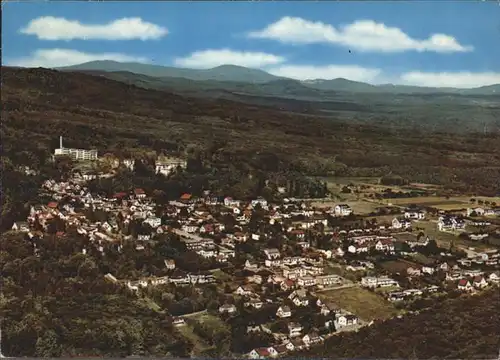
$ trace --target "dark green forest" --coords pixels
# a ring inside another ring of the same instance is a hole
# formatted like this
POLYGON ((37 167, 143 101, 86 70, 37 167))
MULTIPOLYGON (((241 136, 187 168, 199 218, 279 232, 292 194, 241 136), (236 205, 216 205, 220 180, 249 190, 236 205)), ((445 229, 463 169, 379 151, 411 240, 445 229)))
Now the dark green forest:
POLYGON ((126 356, 132 354, 186 356, 190 353, 190 346, 181 335, 174 331, 167 315, 152 310, 134 294, 120 286, 105 280, 106 263, 99 262, 100 255, 95 253, 90 257, 80 253, 83 247, 96 252, 84 239, 76 237, 56 239, 54 235, 37 240, 37 246, 40 250, 38 257, 33 254, 33 243, 22 236, 3 233, 0 238, 1 257, 2 293, 0 299, 0 308, 2 320, 2 350, 4 355, 22 357, 126 356))
POLYGON ((500 344, 500 316, 498 309, 500 302, 500 291, 496 288, 475 296, 469 296, 465 295, 443 301, 435 302, 431 308, 424 310, 419 314, 392 319, 363 328, 356 333, 340 334, 327 339, 324 344, 307 351, 297 354, 297 356, 344 358, 376 358, 433 359, 485 359, 497 357, 500 344))

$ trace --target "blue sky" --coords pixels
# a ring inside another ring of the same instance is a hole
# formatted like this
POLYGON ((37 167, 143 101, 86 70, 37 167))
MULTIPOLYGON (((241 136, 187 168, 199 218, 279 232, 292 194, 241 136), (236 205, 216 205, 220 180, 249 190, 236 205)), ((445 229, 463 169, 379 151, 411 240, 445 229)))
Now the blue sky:
POLYGON ((3 3, 2 24, 3 63, 8 65, 54 67, 69 65, 100 59, 146 62, 155 64, 199 68, 208 68, 224 64, 232 64, 262 69, 274 74, 298 79, 333 78, 341 77, 373 83, 396 83, 429 86, 475 87, 500 82, 500 2, 443 1, 367 2, 169 2, 13 2, 3 3))

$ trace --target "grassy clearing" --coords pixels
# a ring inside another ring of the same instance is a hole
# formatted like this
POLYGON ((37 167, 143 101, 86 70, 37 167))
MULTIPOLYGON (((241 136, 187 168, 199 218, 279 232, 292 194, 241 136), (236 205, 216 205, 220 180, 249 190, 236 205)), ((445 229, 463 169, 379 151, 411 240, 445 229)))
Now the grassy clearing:
MULTIPOLYGON (((482 206, 475 203, 470 202, 471 197, 449 197, 451 198, 429 196, 431 197, 400 198, 396 199, 388 199, 392 204, 402 206, 407 206, 413 204, 424 206, 434 207, 438 209, 445 210, 456 210, 463 209, 474 206, 482 206)), ((489 201, 491 203, 495 203, 500 206, 500 197, 479 197, 475 200, 489 201)))
MULTIPOLYGON (((194 345, 192 355, 196 356, 201 354, 211 347, 206 339, 198 335, 193 331, 193 327, 188 323, 187 325, 183 326, 177 328, 180 333, 189 341, 194 345)), ((227 325, 218 317, 207 313, 201 313, 190 317, 190 320, 194 320, 199 323, 218 329, 225 328, 227 329, 227 325)))
POLYGON ((434 260, 424 255, 419 253, 416 253, 412 255, 412 257, 413 259, 420 264, 426 265, 430 265, 434 263, 434 260))
POLYGON ((392 273, 406 274, 409 267, 415 267, 416 265, 411 263, 411 262, 406 261, 399 260, 395 261, 391 261, 383 262, 381 265, 383 269, 392 273))
POLYGON ((156 312, 160 312, 161 313, 165 311, 152 299, 146 296, 143 297, 139 298, 138 297, 137 301, 144 306, 156 312))
POLYGON ((192 327, 188 325, 183 326, 177 327, 177 329, 194 347, 192 351, 193 356, 194 355, 198 355, 202 353, 211 347, 211 346, 206 343, 204 339, 199 336, 195 333, 194 332, 192 327))
POLYGON ((227 328, 227 324, 222 321, 219 317, 212 315, 208 313, 202 313, 204 314, 197 315, 192 318, 198 322, 203 323, 215 328, 227 328))
POLYGON ((419 222, 419 227, 423 229, 424 233, 431 238, 436 240, 438 246, 445 248, 449 248, 451 242, 454 241, 457 245, 461 240, 455 234, 447 232, 442 232, 438 230, 436 223, 432 222, 419 222))
POLYGON ((352 209, 355 214, 362 215, 368 214, 376 211, 377 208, 381 206, 381 204, 375 202, 371 202, 363 200, 355 200, 343 199, 345 200, 329 201, 320 201, 312 202, 312 205, 318 207, 333 207, 341 203, 348 204, 352 209))
POLYGON ((361 319, 365 321, 370 321, 376 319, 386 319, 394 316, 398 314, 398 312, 391 303, 380 296, 363 288, 355 287, 329 291, 318 294, 322 299, 324 301, 330 301, 334 303, 338 306, 357 315, 361 319))

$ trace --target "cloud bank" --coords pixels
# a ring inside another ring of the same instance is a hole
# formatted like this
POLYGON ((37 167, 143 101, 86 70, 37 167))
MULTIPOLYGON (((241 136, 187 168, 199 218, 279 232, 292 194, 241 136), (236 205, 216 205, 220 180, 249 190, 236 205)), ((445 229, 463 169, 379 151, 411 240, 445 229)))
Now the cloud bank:
POLYGON ((320 22, 313 22, 297 17, 291 17, 287 16, 261 30, 248 33, 248 38, 268 39, 290 44, 309 44, 320 43, 340 45, 360 51, 373 52, 402 52, 407 51, 448 53, 473 51, 473 47, 461 45, 454 37, 444 34, 432 34, 429 38, 421 40, 412 38, 400 29, 370 20, 359 20, 343 26, 338 29, 331 25, 320 22))
POLYGON ((490 72, 445 72, 437 73, 414 71, 401 74, 400 81, 405 84, 419 86, 442 87, 471 88, 496 84, 500 84, 500 73, 490 72))
POLYGON ((266 66, 279 64, 285 61, 284 57, 262 52, 254 52, 236 51, 228 49, 208 49, 210 50, 197 51, 192 53, 186 57, 177 58, 173 61, 176 66, 201 69, 212 68, 217 66, 229 64, 253 68, 261 68, 266 66))
POLYGON ((148 62, 146 58, 127 55, 119 53, 89 53, 68 49, 39 49, 35 51, 29 56, 8 61, 8 65, 24 67, 43 67, 48 68, 68 66, 79 64, 92 61, 105 60, 111 60, 121 62, 139 62, 144 63, 148 62))
POLYGON ((33 35, 42 40, 101 40, 132 40, 136 39, 143 40, 151 40, 158 39, 168 34, 168 30, 165 28, 152 23, 146 22, 137 17, 125 18, 120 19, 104 24, 82 24, 81 22, 58 17, 47 16, 37 18, 30 21, 26 27, 19 29, 21 33, 27 35, 33 35))

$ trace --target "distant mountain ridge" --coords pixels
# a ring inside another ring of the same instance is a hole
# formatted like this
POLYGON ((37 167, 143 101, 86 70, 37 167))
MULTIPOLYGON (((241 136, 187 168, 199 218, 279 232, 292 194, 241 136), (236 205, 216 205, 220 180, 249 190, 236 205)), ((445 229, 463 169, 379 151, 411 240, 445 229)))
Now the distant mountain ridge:
POLYGON ((124 63, 108 60, 103 61, 94 61, 72 66, 57 68, 59 70, 95 70, 113 72, 129 72, 154 77, 166 77, 183 78, 198 81, 209 81, 207 80, 257 83, 263 83, 283 78, 274 76, 262 70, 254 69, 233 65, 223 65, 209 69, 194 69, 170 67, 166 66, 137 63, 124 63))
MULTIPOLYGON (((284 77, 275 76, 262 70, 233 65, 223 65, 209 69, 197 69, 181 68, 139 63, 126 63, 107 60, 103 61, 95 61, 55 69, 65 71, 93 71, 115 73, 129 73, 156 78, 161 82, 169 82, 169 78, 182 79, 198 82, 217 82, 217 87, 221 90, 235 91, 234 88, 243 88, 249 85, 266 85, 267 88, 272 87, 274 91, 271 95, 277 95, 276 92, 284 91, 290 95, 295 95, 296 90, 306 96, 321 96, 317 91, 336 92, 366 93, 419 94, 433 94, 438 93, 442 94, 469 95, 500 95, 500 84, 485 86, 469 89, 424 87, 386 84, 380 85, 373 85, 341 78, 329 80, 320 79, 300 81, 284 77)), ((259 92, 266 92, 260 88, 259 92)), ((207 85, 197 84, 206 87, 207 85)))

